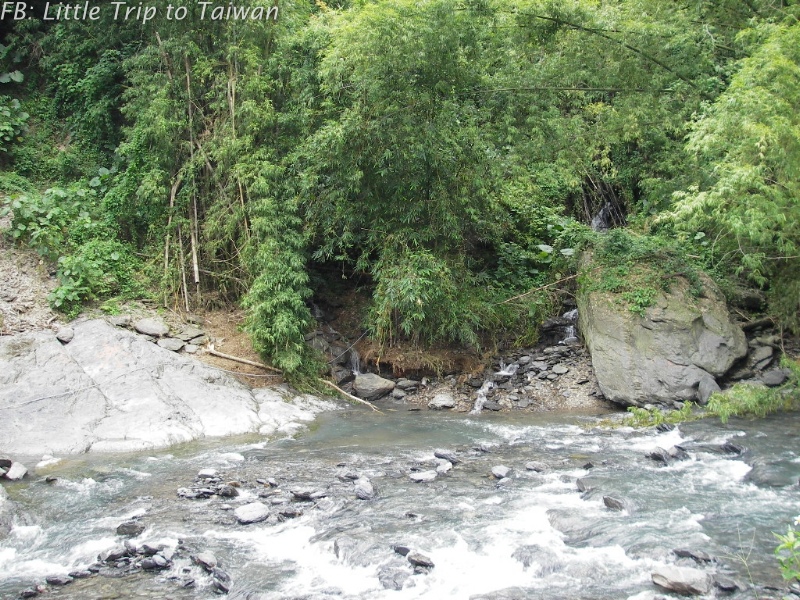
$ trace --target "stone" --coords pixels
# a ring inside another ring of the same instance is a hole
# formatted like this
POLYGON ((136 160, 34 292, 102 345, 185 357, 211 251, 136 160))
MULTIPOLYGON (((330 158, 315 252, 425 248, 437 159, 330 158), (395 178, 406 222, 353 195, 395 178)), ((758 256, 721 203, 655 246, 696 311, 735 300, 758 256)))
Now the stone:
POLYGON ((456 401, 452 394, 445 392, 439 392, 428 403, 428 407, 435 410, 446 409, 450 409, 456 407, 456 401))
POLYGON ((459 463, 460 461, 456 456, 454 452, 448 450, 438 449, 434 451, 434 456, 437 458, 448 461, 454 465, 459 463))
POLYGON ((752 351, 749 356, 748 359, 749 364, 757 366, 765 361, 768 361, 772 359, 774 352, 773 348, 770 346, 759 346, 752 351))
POLYGON ((58 330, 56 334, 57 340, 63 344, 67 344, 73 340, 75 334, 73 329, 69 327, 63 327, 58 330))
POLYGON ((551 371, 555 374, 560 375, 566 374, 569 370, 569 368, 562 364, 557 364, 552 367, 551 371))
POLYGON ((781 385, 789 378, 785 369, 772 369, 761 374, 760 380, 768 387, 776 387, 781 385))
POLYGON ((169 332, 169 328, 163 320, 156 318, 146 318, 137 321, 134 325, 134 328, 138 333, 155 337, 159 337, 167 335, 169 332))
POLYGON ((206 335, 203 330, 193 326, 185 326, 179 333, 175 335, 175 337, 185 342, 188 342, 195 338, 206 335))
POLYGON ((402 556, 407 556, 410 551, 410 546, 402 544, 395 544, 391 546, 394 552, 402 556))
POLYGON ((234 510, 234 515, 241 525, 256 523, 266 520, 270 513, 269 507, 260 502, 253 502, 241 506, 234 510))
POLYGON ((378 572, 378 579, 384 589, 399 591, 403 589, 405 583, 412 574, 412 573, 404 569, 387 565, 383 565, 378 572))
POLYGON ((27 588, 21 591, 20 593, 20 597, 26 599, 35 597, 39 595, 39 591, 37 589, 33 588, 27 588))
POLYGON ((87 569, 88 570, 77 570, 69 572, 68 575, 74 579, 85 579, 91 577, 93 574, 93 572, 87 569))
POLYGON ((486 410, 497 411, 501 410, 501 406, 498 402, 491 400, 486 400, 488 401, 484 402, 483 407, 486 410))
POLYGON ((679 446, 672 446, 667 452, 670 458, 678 461, 687 460, 691 457, 686 450, 679 446))
POLYGON ((362 477, 355 481, 355 487, 354 489, 356 497, 361 500, 372 500, 375 496, 375 492, 374 487, 369 479, 362 477))
POLYGON ((128 521, 121 524, 116 528, 117 535, 129 537, 135 537, 139 535, 144 532, 146 526, 142 523, 137 521, 128 521))
POLYGON ((295 499, 299 501, 313 501, 324 497, 328 494, 325 490, 314 488, 295 488, 290 490, 290 492, 295 499))
POLYGON ((213 586, 219 591, 224 594, 226 594, 230 591, 231 585, 231 577, 224 571, 218 568, 213 568, 212 575, 213 586))
POLYGON ((526 470, 533 471, 539 473, 548 471, 548 467, 545 463, 537 461, 528 461, 525 466, 526 470))
POLYGON ((217 495, 221 497, 229 498, 233 497, 237 497, 239 494, 238 490, 233 486, 225 484, 219 487, 217 491, 217 495))
POLYGON ((410 552, 406 557, 409 563, 410 563, 416 567, 431 568, 435 566, 431 559, 419 553, 415 552, 410 552))
POLYGON ((440 459, 436 469, 437 474, 442 475, 448 473, 453 467, 453 463, 446 460, 440 459))
POLYGON ((395 387, 395 383, 372 373, 356 375, 353 385, 353 390, 355 395, 366 400, 376 400, 390 393, 395 387))
POLYGON ((111 316, 107 319, 109 323, 116 327, 129 327, 131 323, 131 317, 128 315, 119 315, 117 316, 111 316))
POLYGON ((176 338, 165 338, 158 340, 157 345, 160 347, 173 352, 178 352, 185 346, 185 342, 182 341, 176 338))
POLYGON ((710 579, 706 573, 698 569, 687 567, 682 567, 671 565, 664 565, 656 568, 651 577, 654 584, 666 590, 685 595, 704 595, 709 593, 711 588, 710 579))
POLYGON ((5 474, 3 478, 14 481, 21 480, 27 475, 28 471, 26 467, 20 463, 16 462, 13 462, 5 474))
POLYGON ((215 555, 208 551, 203 551, 192 557, 194 563, 200 566, 208 572, 212 572, 214 568, 218 566, 218 561, 215 555))
POLYGON ((419 385, 419 381, 403 378, 402 378, 397 381, 396 386, 402 390, 407 390, 417 389, 419 385))
POLYGON ((504 465, 496 465, 491 470, 492 475, 497 479, 502 479, 508 477, 511 472, 510 468, 504 465))
POLYGON ((413 472, 408 476, 411 480, 418 483, 423 482, 430 482, 436 479, 438 473, 434 470, 430 470, 428 471, 417 472, 413 472))
POLYGON ((47 584, 55 586, 63 586, 72 583, 73 578, 67 575, 52 575, 45 578, 47 584))
POLYGON ((197 479, 212 479, 217 477, 218 473, 216 469, 210 468, 206 468, 208 469, 203 469, 198 472, 197 479))
POLYGON ((395 388, 391 393, 392 398, 399 400, 401 400, 405 398, 407 394, 406 392, 398 388, 395 388))
POLYGON ((196 354, 200 347, 194 344, 187 344, 183 347, 183 351, 188 354, 196 354))
POLYGON ((714 586, 721 591, 728 593, 732 593, 740 589, 740 585, 732 579, 720 574, 716 574, 713 578, 714 582, 714 586))
POLYGON ((673 281, 670 292, 659 292, 643 318, 616 301, 610 292, 582 289, 578 296, 579 326, 592 358, 592 363, 599 386, 606 399, 619 404, 640 406, 649 402, 667 403, 697 399, 699 383, 709 377, 715 378, 724 375, 738 359, 747 353, 747 342, 743 331, 730 317, 723 296, 714 282, 707 276, 701 274, 702 294, 699 298, 692 297, 689 284, 681 279, 673 281))
POLYGON ((646 455, 653 460, 665 464, 669 464, 671 457, 665 449, 661 448, 657 448, 646 455))
POLYGON ((576 482, 576 487, 579 492, 584 493, 591 489, 591 487, 587 484, 585 480, 581 478, 577 478, 575 484, 576 482))
POLYGON ((698 385, 697 399, 699 404, 703 406, 707 404, 709 399, 712 394, 720 392, 722 390, 714 378, 710 376, 701 379, 698 385))
POLYGON ((681 558, 689 558, 699 563, 707 563, 712 561, 712 557, 707 553, 703 551, 686 549, 682 549, 673 549, 673 553, 677 556, 681 558))
POLYGON ((610 496, 604 496, 603 499, 604 505, 611 510, 617 511, 621 511, 625 509, 625 506, 623 501, 617 498, 610 496))

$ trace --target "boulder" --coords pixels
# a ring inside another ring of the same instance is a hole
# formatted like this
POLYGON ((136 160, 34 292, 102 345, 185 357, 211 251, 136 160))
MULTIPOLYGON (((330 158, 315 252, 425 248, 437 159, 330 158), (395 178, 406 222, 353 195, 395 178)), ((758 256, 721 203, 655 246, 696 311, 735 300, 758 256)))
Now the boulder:
POLYGON ((435 395, 429 402, 428 407, 435 410, 442 409, 448 409, 456 407, 456 401, 452 394, 446 392, 442 392, 435 395))
POLYGON ((658 567, 652 574, 651 577, 654 584, 666 590, 685 595, 700 595, 709 594, 711 587, 710 577, 704 572, 698 569, 687 567, 680 567, 672 565, 666 565, 658 567))
POLYGON ((203 551, 192 557, 194 563, 200 566, 208 572, 212 572, 215 567, 217 567, 218 561, 215 555, 208 551, 203 551))
POLYGON ((391 392, 395 386, 394 382, 383 378, 376 374, 370 373, 365 374, 358 374, 355 378, 353 389, 356 396, 366 400, 375 400, 380 398, 391 392))
POLYGON ((260 522, 266 520, 270 514, 269 508, 261 502, 253 502, 239 507, 234 511, 234 515, 240 524, 250 524, 260 522))
POLYGON ((268 388, 252 390, 225 373, 188 356, 164 351, 133 332, 112 326, 104 320, 98 319, 74 324, 75 338, 64 346, 48 331, 0 337, 0 456, 15 455, 40 456, 105 451, 109 452, 142 451, 203 438, 249 433, 269 435, 291 424, 310 421, 316 413, 335 408, 335 403, 268 388))
POLYGON ((419 553, 411 552, 406 557, 409 562, 416 567, 433 568, 434 564, 431 559, 419 553))
POLYGON ((688 283, 682 279, 675 280, 670 291, 658 293, 652 306, 645 309, 643 317, 616 301, 615 294, 583 288, 578 296, 579 326, 592 358, 592 362, 600 389, 607 399, 619 404, 641 406, 650 402, 667 403, 698 400, 698 387, 704 382, 704 392, 713 387, 712 381, 727 372, 735 362, 747 353, 747 344, 743 330, 730 318, 723 296, 714 282, 706 276, 701 276, 703 294, 696 298, 690 294, 688 283))
POLYGON ((163 320, 155 318, 146 318, 137 321, 134 325, 134 329, 139 333, 155 337, 159 337, 167 335, 169 332, 169 328, 163 320))
POLYGON ((782 385, 788 378, 788 374, 786 369, 773 369, 763 373, 761 376, 761 380, 767 387, 776 387, 782 385))
POLYGON ((117 535, 129 537, 134 537, 138 536, 145 531, 145 526, 143 523, 136 521, 129 521, 119 525, 116 530, 117 535))
POLYGON ((617 498, 610 496, 604 496, 603 501, 604 505, 611 510, 617 511, 621 511, 625 509, 625 505, 623 501, 617 498))
POLYGON ((503 465, 499 465, 492 468, 491 471, 492 475, 497 479, 502 479, 508 477, 511 471, 509 467, 503 465))
POLYGON ((16 462, 13 462, 6 472, 4 476, 6 479, 14 481, 23 479, 27 475, 28 471, 26 467, 20 463, 16 462))
POLYGON ((363 500, 372 500, 375 496, 375 492, 374 487, 368 478, 359 478, 355 483, 354 491, 357 498, 363 500))

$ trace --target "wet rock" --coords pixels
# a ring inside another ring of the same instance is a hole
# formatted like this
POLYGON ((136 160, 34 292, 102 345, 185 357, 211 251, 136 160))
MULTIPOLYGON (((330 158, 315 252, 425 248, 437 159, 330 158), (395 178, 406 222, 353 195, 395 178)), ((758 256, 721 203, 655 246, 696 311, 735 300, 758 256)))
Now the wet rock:
POLYGON ((363 500, 372 500, 375 496, 375 492, 374 487, 369 479, 365 478, 361 478, 357 480, 356 479, 354 491, 357 498, 363 500))
POLYGON ((197 478, 202 479, 212 479, 217 477, 218 473, 216 469, 209 468, 207 469, 203 469, 197 473, 197 478))
POLYGON ((219 591, 226 594, 230 591, 232 581, 230 575, 224 571, 216 567, 212 572, 212 579, 214 587, 219 591))
POLYGON ((610 496, 604 496, 603 501, 604 505, 611 510, 617 511, 621 511, 625 509, 625 505, 623 500, 610 496))
POLYGON ((63 586, 72 583, 73 578, 66 575, 52 575, 45 578, 46 582, 50 585, 57 586, 63 586))
POLYGON ((417 483, 424 482, 430 482, 435 480, 437 476, 436 471, 432 470, 427 471, 417 472, 413 472, 408 476, 411 480, 417 483))
POLYGON ((73 340, 75 334, 73 329, 68 327, 63 327, 57 331, 56 336, 59 342, 63 344, 67 344, 73 340))
POLYGON ((68 575, 74 579, 83 579, 91 577, 94 573, 88 569, 86 570, 79 570, 71 571, 68 575))
POLYGON ((537 461, 528 461, 525 466, 526 470, 533 471, 539 473, 545 472, 548 470, 548 466, 545 463, 537 461))
POLYGON ((487 400, 483 405, 483 409, 486 410, 497 411, 501 410, 501 406, 498 402, 491 400, 487 400))
POLYGON ((411 552, 406 557, 409 563, 410 563, 416 567, 422 567, 428 569, 432 568, 435 566, 431 559, 419 553, 411 552))
POLYGON ((26 588, 20 593, 20 597, 26 599, 35 597, 39 595, 39 591, 37 589, 33 588, 26 588))
POLYGON ((384 565, 378 570, 378 579, 384 589, 393 590, 397 591, 402 590, 406 582, 412 573, 405 569, 384 565))
POLYGON ((689 460, 690 456, 684 449, 679 446, 672 446, 667 452, 671 459, 680 461, 685 460, 689 460))
POLYGON ((492 475, 497 479, 502 479, 508 477, 511 472, 511 469, 504 465, 499 465, 492 468, 491 471, 492 475))
POLYGON ((212 572, 214 568, 218 566, 218 561, 215 555, 208 551, 204 551, 192 557, 193 562, 201 567, 208 572, 212 572))
POLYGON ((726 453, 740 455, 745 451, 744 447, 733 443, 728 441, 721 446, 721 450, 726 453))
POLYGON ((390 393, 396 387, 394 382, 383 378, 376 374, 371 373, 361 374, 356 375, 353 386, 354 395, 366 400, 376 400, 390 393))
POLYGON ((158 340, 157 345, 162 348, 166 349, 173 352, 178 352, 185 346, 185 342, 175 338, 165 338, 158 340))
POLYGON ((401 400, 405 398, 407 394, 403 390, 396 388, 394 389, 393 389, 391 393, 391 397, 398 400, 401 400))
POLYGON ((161 570, 166 569, 169 565, 169 561, 163 556, 159 554, 156 554, 149 558, 146 558, 141 561, 141 565, 142 569, 147 570, 161 570))
POLYGON ((408 391, 415 390, 419 387, 419 381, 414 380, 410 379, 402 378, 396 382, 396 387, 402 390, 408 391))
POLYGON ((677 556, 681 558, 689 558, 693 560, 698 563, 707 563, 713 560, 711 556, 707 553, 703 551, 698 550, 682 549, 673 549, 673 553, 677 556))
POLYGON ((111 563, 115 562, 128 555, 128 550, 124 547, 116 547, 116 548, 103 552, 98 556, 98 560, 102 563, 111 563))
POLYGON ((117 535, 129 537, 135 537, 139 535, 144 532, 146 526, 142 523, 137 521, 128 521, 119 525, 116 529, 117 535))
POLYGON ((584 479, 580 478, 577 478, 575 484, 576 482, 576 487, 579 492, 584 493, 591 489, 591 488, 584 479))
POLYGON ((327 496, 327 492, 324 490, 316 488, 295 488, 290 490, 290 492, 295 499, 299 501, 313 501, 327 496))
POLYGON ((686 595, 704 595, 710 592, 710 583, 709 576, 703 571, 693 568, 670 565, 664 565, 659 567, 651 574, 651 578, 654 584, 666 590, 686 595))
POLYGON ((146 556, 153 556, 157 554, 161 549, 161 548, 157 546, 153 546, 152 544, 143 544, 140 548, 138 552, 146 556))
POLYGON ((237 497, 239 494, 238 490, 232 485, 225 484, 220 486, 217 490, 217 496, 229 498, 232 497, 237 497))
POLYGON ((646 455, 651 459, 657 462, 664 464, 669 464, 671 458, 668 452, 662 448, 657 448, 646 455))
POLYGON ((713 576, 714 582, 714 586, 721 591, 728 593, 732 593, 740 589, 740 585, 732 579, 723 575, 718 574, 713 576))
POLYGON ((434 451, 434 457, 448 461, 454 465, 459 463, 460 461, 457 457, 454 452, 447 450, 438 449, 434 451))
POLYGON ((392 546, 392 548, 396 553, 401 555, 402 556, 406 556, 408 555, 410 551, 410 547, 406 545, 400 544, 396 544, 392 546))
POLYGON ((782 385, 788 378, 788 373, 783 369, 773 369, 763 373, 760 378, 763 383, 769 387, 776 387, 782 385))
POLYGON ((266 520, 270 513, 269 508, 261 502, 253 502, 241 506, 234 510, 234 515, 240 524, 248 524, 257 523, 266 520))
POLYGON ((6 479, 14 481, 21 480, 27 475, 28 471, 26 467, 20 463, 17 462, 13 462, 8 469, 3 477, 6 479))
POLYGON ((146 318, 137 321, 134 325, 134 328, 138 333, 155 337, 159 337, 167 335, 169 332, 169 328, 163 320, 156 318, 146 318))
POLYGON ((672 431, 675 429, 675 425, 670 423, 662 423, 656 426, 656 431, 663 433, 672 431))
POLYGON ((429 402, 427 406, 431 409, 437 410, 442 409, 450 409, 456 407, 456 401, 452 394, 445 392, 436 394, 429 402))
POLYGON ((448 473, 453 467, 453 463, 446 460, 440 459, 436 469, 437 474, 442 475, 448 473))

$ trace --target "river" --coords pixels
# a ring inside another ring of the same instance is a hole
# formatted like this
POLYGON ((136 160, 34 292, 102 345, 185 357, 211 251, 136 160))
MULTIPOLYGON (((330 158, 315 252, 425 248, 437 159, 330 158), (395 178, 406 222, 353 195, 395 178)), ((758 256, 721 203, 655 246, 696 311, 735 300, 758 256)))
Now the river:
POLYGON ((350 407, 323 413, 308 427, 290 436, 266 440, 249 437, 218 439, 145 453, 70 457, 39 467, 35 476, 5 487, 19 508, 11 533, 0 541, 0 598, 17 598, 21 590, 51 575, 86 568, 103 552, 121 544, 116 526, 135 517, 147 527, 133 542, 178 550, 168 570, 115 577, 96 576, 50 590, 50 598, 216 598, 212 577, 189 559, 189 554, 210 550, 231 579, 229 598, 277 599, 562 598, 651 600, 662 594, 651 582, 652 570, 670 562, 728 575, 743 586, 730 598, 779 597, 777 592, 750 589, 750 584, 783 586, 773 553, 776 542, 771 531, 783 532, 800 510, 800 414, 783 415, 758 421, 698 421, 666 432, 601 427, 602 415, 558 414, 458 414, 410 410, 387 402, 384 415, 350 407), (175 490, 192 485, 197 472, 213 467, 225 481, 240 481, 238 498, 180 499, 175 490), (297 517, 240 526, 232 510, 258 499, 274 507, 299 507, 297 517), (408 474, 437 468, 436 449, 453 451, 460 462, 430 483, 413 483, 408 474), (688 450, 689 458, 665 466, 647 457, 649 451, 678 444, 688 450), (415 573, 407 560, 392 548, 399 543, 430 559, 435 566, 415 573), (324 491, 325 497, 312 502, 291 502, 287 490, 300 485, 324 491), (370 480, 377 494, 373 500, 356 500, 351 479, 357 474, 370 480), (677 547, 706 552, 716 560, 700 564, 672 553, 677 547), (490 475, 493 466, 510 467, 510 475, 501 482, 490 475), (622 500, 622 511, 606 508, 604 495, 622 500), (530 460, 546 464, 543 472, 525 469, 530 460), (723 451, 725 441, 742 448, 742 453, 723 451), (47 484, 44 475, 58 478, 47 484))

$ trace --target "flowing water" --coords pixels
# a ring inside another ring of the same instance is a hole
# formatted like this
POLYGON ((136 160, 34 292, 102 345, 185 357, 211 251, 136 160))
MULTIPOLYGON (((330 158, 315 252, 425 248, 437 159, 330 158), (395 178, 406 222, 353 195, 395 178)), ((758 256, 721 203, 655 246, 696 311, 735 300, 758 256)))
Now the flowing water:
MULTIPOLYGON (((0 541, 0 598, 17 598, 21 589, 50 575, 88 566, 103 551, 120 544, 115 526, 136 516, 148 527, 134 542, 212 551, 232 580, 230 598, 397 599, 426 598, 651 599, 661 594, 649 580, 652 569, 666 563, 698 566, 671 553, 674 548, 702 550, 718 558, 698 567, 710 573, 728 573, 746 587, 749 577, 760 584, 780 582, 771 531, 782 531, 799 512, 800 414, 726 425, 711 421, 688 424, 666 433, 600 428, 597 415, 473 415, 399 410, 382 414, 349 408, 322 414, 310 428, 290 438, 269 441, 241 438, 181 446, 153 453, 70 458, 39 469, 60 478, 53 484, 37 477, 6 488, 21 510, 8 537, 0 541), (327 498, 302 504, 302 517, 240 526, 230 510, 258 498, 267 477, 277 480, 276 496, 294 485, 326 489, 327 498), (225 480, 241 480, 240 497, 191 500, 176 497, 176 489, 191 484, 199 469, 216 468, 225 480), (435 449, 453 450, 460 462, 430 483, 412 483, 410 470, 436 468, 435 449), (688 449, 689 459, 662 466, 645 456, 650 450, 677 444, 688 449), (428 557, 436 565, 427 572, 414 573, 408 561, 391 548, 399 542, 428 557), (356 500, 351 482, 341 474, 350 471, 371 479, 378 495, 372 500, 356 500), (509 477, 499 482, 488 474, 499 464, 513 469, 509 477), (622 500, 626 509, 614 512, 603 504, 605 494, 622 500), (726 440, 746 449, 741 455, 724 452, 720 447, 726 440), (547 464, 544 473, 525 469, 529 460, 547 464)), ((169 570, 157 574, 141 573, 115 579, 99 576, 52 589, 51 598, 213 598, 212 579, 186 558, 176 558, 169 570), (193 588, 180 587, 193 578, 193 588)), ((725 597, 754 598, 755 590, 747 589, 725 597)))

